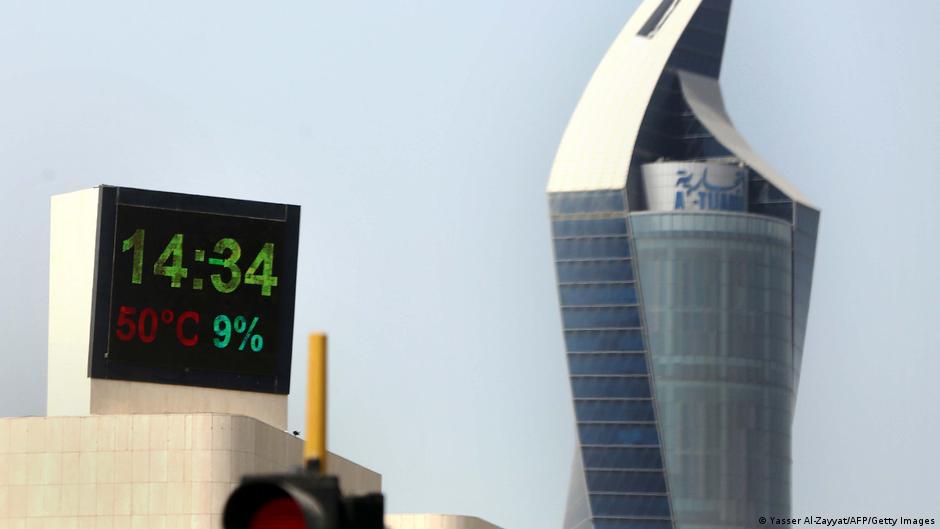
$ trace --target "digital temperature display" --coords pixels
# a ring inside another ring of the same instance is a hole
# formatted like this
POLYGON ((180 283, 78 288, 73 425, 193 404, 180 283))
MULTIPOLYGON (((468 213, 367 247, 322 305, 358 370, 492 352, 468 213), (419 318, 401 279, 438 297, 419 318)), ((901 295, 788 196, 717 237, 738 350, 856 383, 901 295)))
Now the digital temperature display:
POLYGON ((101 187, 90 370, 92 377, 223 388, 286 394, 289 390, 300 207, 296 206, 112 187, 101 187))

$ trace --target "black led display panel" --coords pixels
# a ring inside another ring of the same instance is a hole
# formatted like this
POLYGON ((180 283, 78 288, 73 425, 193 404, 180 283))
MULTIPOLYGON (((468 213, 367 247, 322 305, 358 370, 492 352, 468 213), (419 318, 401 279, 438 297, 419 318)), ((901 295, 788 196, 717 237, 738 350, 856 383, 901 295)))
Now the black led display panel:
POLYGON ((300 206, 286 205, 105 186, 101 187, 89 376, 94 377, 287 394, 289 390, 300 206))

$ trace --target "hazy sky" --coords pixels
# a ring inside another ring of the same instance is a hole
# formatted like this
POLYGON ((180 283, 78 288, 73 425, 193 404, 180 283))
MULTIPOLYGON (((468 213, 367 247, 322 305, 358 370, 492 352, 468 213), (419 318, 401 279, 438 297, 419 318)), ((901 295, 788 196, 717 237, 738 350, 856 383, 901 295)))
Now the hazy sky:
MULTIPOLYGON (((509 529, 544 529, 560 526, 575 436, 555 291, 544 186, 563 129, 596 64, 639 2, 635 0, 530 0, 313 2, 33 2, 0 0, 0 241, 6 285, 0 298, 0 416, 44 414, 47 328, 49 196, 102 183, 299 204, 303 206, 294 359, 305 352, 306 332, 324 328, 331 336, 330 449, 382 473, 390 511, 430 511, 475 514, 509 529)), ((938 198, 940 3, 930 0, 739 0, 733 4, 722 82, 730 114, 755 149, 823 210, 817 264, 793 441, 794 515, 940 516, 940 412, 940 307, 938 198)), ((303 426, 304 369, 294 369, 290 428, 303 426)))

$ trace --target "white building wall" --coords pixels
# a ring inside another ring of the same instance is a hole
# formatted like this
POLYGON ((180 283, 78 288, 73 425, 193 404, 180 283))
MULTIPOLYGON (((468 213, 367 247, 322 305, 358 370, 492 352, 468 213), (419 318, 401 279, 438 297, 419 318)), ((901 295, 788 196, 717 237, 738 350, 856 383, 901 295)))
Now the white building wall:
POLYGON ((645 112, 658 80, 676 44, 702 0, 686 0, 679 2, 653 38, 638 36, 638 32, 660 3, 660 0, 646 0, 637 9, 606 53, 585 89, 567 126, 555 157, 547 189, 549 193, 613 189, 623 189, 626 184, 635 145, 645 112))
POLYGON ((90 415, 90 394, 91 380, 87 376, 95 258, 99 189, 88 189, 54 196, 51 200, 48 338, 47 413, 51 415, 90 415))

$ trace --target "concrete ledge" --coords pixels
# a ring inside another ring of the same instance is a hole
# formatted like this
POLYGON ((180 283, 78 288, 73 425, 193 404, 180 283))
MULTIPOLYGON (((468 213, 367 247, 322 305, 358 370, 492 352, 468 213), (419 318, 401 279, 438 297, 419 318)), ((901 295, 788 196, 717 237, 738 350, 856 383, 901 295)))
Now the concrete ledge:
POLYGON ((386 514, 385 523, 388 529, 500 529, 499 527, 477 517, 457 515, 435 514, 386 514))

